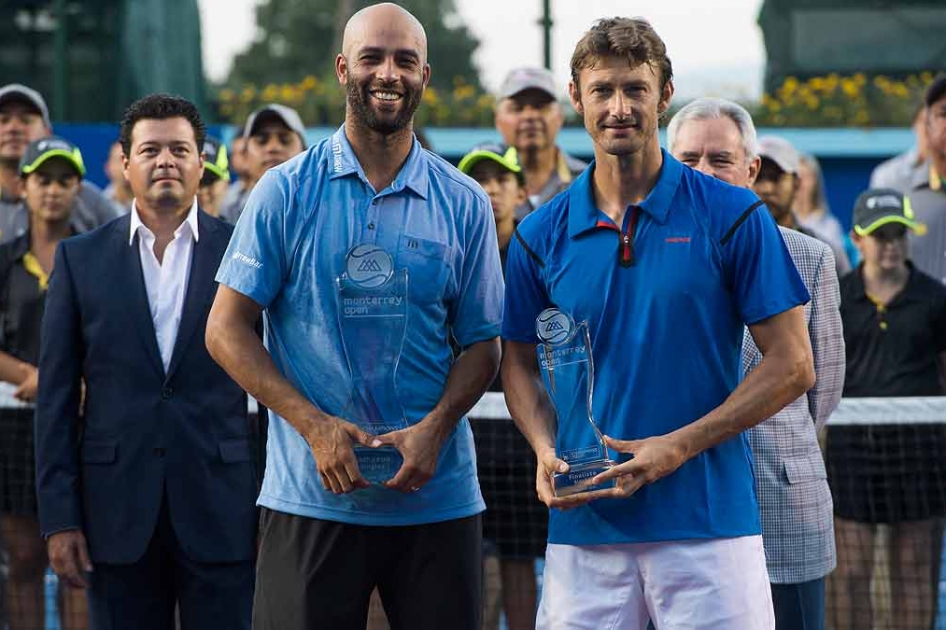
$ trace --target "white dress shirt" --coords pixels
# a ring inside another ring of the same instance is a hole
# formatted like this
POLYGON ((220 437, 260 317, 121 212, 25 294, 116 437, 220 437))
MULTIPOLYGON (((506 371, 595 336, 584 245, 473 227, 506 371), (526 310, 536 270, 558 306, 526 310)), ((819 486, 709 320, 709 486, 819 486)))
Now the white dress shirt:
POLYGON ((174 237, 165 250, 161 263, 154 254, 155 235, 141 220, 134 202, 132 204, 129 245, 134 244, 134 236, 138 234, 139 252, 145 285, 158 345, 164 368, 167 373, 177 337, 189 278, 194 243, 199 239, 197 212, 196 198, 184 222, 175 230, 174 237))

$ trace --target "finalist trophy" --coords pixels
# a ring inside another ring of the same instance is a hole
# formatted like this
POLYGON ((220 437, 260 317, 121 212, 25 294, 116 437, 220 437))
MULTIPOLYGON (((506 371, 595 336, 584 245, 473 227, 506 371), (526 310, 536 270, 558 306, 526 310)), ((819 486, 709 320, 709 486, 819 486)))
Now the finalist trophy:
POLYGON ((576 324, 570 316, 557 308, 550 308, 541 312, 536 321, 536 331, 540 341, 537 347, 538 361, 545 385, 556 410, 558 425, 556 444, 557 456, 569 465, 568 473, 553 473, 552 480, 554 496, 563 497, 583 492, 615 487, 615 480, 609 480, 599 484, 592 483, 592 478, 614 466, 615 462, 611 460, 601 432, 595 423, 592 413, 592 404, 594 371, 589 330, 587 320, 576 324))
MULTIPOLYGON (((351 249, 346 256, 346 270, 336 280, 341 338, 351 376, 352 390, 344 417, 372 435, 378 435, 402 429, 408 426, 396 389, 395 377, 406 333, 408 313, 408 269, 394 270, 392 256, 374 244, 361 244, 351 249)), ((387 445, 375 448, 354 444, 354 450, 360 470, 365 479, 373 483, 381 483, 393 478, 403 463, 403 457, 397 449, 387 445)))

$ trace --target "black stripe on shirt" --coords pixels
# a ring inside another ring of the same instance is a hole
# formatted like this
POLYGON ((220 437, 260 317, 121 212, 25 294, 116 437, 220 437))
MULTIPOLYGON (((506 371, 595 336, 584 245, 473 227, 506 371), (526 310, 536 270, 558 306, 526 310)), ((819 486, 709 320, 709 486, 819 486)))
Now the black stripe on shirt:
POLYGON ((534 251, 526 242, 517 229, 514 233, 514 235, 528 255, 541 267, 545 266, 544 262, 534 251))
POLYGON ((730 228, 720 241, 720 245, 725 245, 732 237, 737 229, 747 220, 751 213, 764 204, 763 200, 758 200, 745 210, 739 218, 730 228))

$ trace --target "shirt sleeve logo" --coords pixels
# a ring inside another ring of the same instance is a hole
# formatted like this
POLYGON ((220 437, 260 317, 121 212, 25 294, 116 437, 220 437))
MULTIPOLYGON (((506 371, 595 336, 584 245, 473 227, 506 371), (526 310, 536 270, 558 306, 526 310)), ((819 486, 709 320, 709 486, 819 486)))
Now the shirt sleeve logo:
POLYGON ((255 268, 259 269, 264 265, 254 257, 248 256, 238 251, 237 251, 232 254, 231 259, 237 261, 255 268))

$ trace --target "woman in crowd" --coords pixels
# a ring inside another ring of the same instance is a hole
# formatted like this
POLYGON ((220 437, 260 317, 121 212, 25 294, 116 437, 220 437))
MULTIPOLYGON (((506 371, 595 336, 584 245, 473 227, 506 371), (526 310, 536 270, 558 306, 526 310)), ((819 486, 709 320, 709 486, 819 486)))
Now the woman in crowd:
MULTIPOLYGON (((929 630, 932 626, 943 526, 946 509, 946 433, 941 425, 899 424, 835 426, 828 425, 826 461, 834 501, 838 564, 832 579, 835 601, 835 630, 862 630, 874 627, 878 603, 872 602, 871 579, 875 574, 874 553, 879 524, 890 530, 885 565, 877 574, 889 576, 891 617, 899 630, 929 630)), ((945 393, 943 367, 946 362, 946 287, 915 268, 908 258, 907 230, 923 230, 914 220, 907 197, 891 189, 873 189, 861 194, 856 203, 852 236, 864 262, 840 281, 841 311, 846 349, 845 397, 900 397, 941 396, 945 393)))
MULTIPOLYGON (((29 212, 29 230, 22 236, 0 247, 0 381, 7 384, 7 395, 22 404, 12 409, 9 401, 0 411, 0 519, 2 534, 9 556, 9 572, 6 591, 9 630, 35 630, 46 628, 44 617, 45 605, 44 578, 48 562, 45 543, 40 534, 36 503, 32 403, 37 396, 40 334, 47 285, 58 243, 74 233, 71 223, 71 210, 79 193, 85 171, 80 150, 66 140, 50 137, 30 143, 20 163, 20 174, 23 180, 23 200, 29 212)), ((85 592, 63 588, 60 603, 63 630, 73 630, 87 627, 85 592)))

